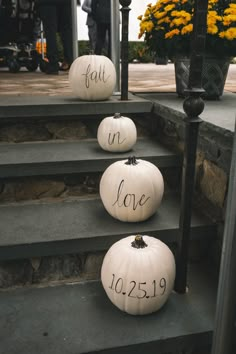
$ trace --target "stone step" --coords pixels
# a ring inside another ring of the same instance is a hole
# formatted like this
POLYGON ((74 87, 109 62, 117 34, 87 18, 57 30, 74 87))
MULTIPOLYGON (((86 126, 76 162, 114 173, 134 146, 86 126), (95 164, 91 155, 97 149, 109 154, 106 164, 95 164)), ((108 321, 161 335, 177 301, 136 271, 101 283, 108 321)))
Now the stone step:
POLYGON ((86 353, 129 354, 170 354, 189 353, 193 354, 210 353, 210 348, 214 321, 216 290, 216 285, 212 279, 212 275, 208 276, 209 265, 202 267, 190 265, 189 269, 188 292, 181 295, 173 292, 164 307, 156 313, 144 316, 133 316, 123 313, 114 306, 107 297, 99 281, 40 288, 21 288, 0 292, 0 326, 1 354, 17 354, 22 353, 39 354, 43 353, 58 354, 82 354, 86 353))
POLYGON ((147 113, 151 112, 153 105, 152 101, 130 94, 127 101, 121 101, 119 95, 112 95, 107 101, 89 102, 80 100, 72 96, 48 96, 44 95, 40 96, 26 96, 28 95, 20 96, 14 96, 10 95, 1 97, 0 110, 0 122, 4 122, 9 119, 17 117, 19 123, 21 118, 28 119, 32 122, 36 122, 40 119, 47 117, 54 117, 58 118, 63 117, 70 117, 72 116, 77 117, 101 114, 110 115, 114 114, 115 112, 119 112, 123 114, 132 113, 147 113))
MULTIPOLYGON (((179 222, 180 200, 174 193, 166 192, 161 205, 157 212, 149 219, 143 222, 129 223, 119 221, 110 216, 105 210, 99 197, 84 198, 76 199, 75 198, 62 200, 55 202, 32 202, 5 204, 0 205, 0 260, 15 259, 84 252, 93 251, 106 250, 116 241, 125 236, 135 234, 145 234, 156 237, 167 243, 175 242, 178 236, 179 222)), ((202 239, 206 240, 215 236, 216 231, 215 226, 210 220, 198 212, 194 212, 192 219, 192 228, 191 235, 192 239, 202 239)))
POLYGON ((89 139, 77 141, 61 141, 21 143, 17 144, 11 143, 0 143, 0 178, 31 176, 53 175, 77 173, 102 172, 112 163, 118 160, 126 159, 129 156, 134 155, 138 158, 147 160, 155 164, 159 167, 173 167, 180 166, 182 159, 180 155, 164 147, 157 142, 148 138, 139 138, 135 146, 131 151, 123 153, 113 153, 102 150, 98 144, 97 139, 89 139))

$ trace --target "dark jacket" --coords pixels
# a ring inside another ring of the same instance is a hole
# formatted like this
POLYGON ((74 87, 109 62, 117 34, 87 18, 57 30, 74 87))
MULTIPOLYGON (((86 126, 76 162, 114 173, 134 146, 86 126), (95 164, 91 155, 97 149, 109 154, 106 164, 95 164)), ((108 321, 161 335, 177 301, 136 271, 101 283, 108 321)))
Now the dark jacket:
MULTIPOLYGON (((50 5, 54 4, 52 5, 63 4, 69 4, 71 7, 71 0, 36 0, 36 4, 40 6, 41 5, 50 5)), ((80 6, 80 0, 77 0, 77 5, 80 6)))
POLYGON ((111 23, 111 0, 92 0, 92 15, 96 23, 105 23, 103 24, 111 23))

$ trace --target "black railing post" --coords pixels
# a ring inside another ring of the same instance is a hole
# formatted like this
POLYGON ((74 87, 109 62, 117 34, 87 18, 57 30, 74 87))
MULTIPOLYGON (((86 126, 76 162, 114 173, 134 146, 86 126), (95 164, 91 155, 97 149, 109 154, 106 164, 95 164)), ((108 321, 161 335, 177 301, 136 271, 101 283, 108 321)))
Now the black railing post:
POLYGON ((184 100, 183 107, 186 114, 185 123, 185 143, 182 176, 182 187, 181 204, 179 226, 179 235, 177 252, 176 257, 176 275, 175 290, 180 293, 186 293, 187 277, 188 253, 189 249, 190 231, 191 222, 192 204, 194 188, 196 154, 199 125, 201 122, 199 115, 204 111, 204 102, 201 97, 203 92, 201 79, 205 48, 206 28, 206 23, 208 0, 195 0, 194 8, 193 31, 191 46, 190 68, 188 88, 185 93, 188 97, 184 100))
POLYGON ((128 59, 129 41, 128 37, 129 29, 129 12, 130 10, 129 5, 131 4, 131 0, 121 0, 119 1, 122 7, 120 11, 121 11, 122 15, 122 31, 121 52, 121 100, 128 100, 128 59))

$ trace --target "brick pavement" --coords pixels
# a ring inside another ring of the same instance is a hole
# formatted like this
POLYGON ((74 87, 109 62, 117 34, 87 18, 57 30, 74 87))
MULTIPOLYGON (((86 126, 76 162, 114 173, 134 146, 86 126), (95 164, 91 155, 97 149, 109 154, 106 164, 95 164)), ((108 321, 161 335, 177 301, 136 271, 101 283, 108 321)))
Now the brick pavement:
MULTIPOLYGON (((1 68, 0 71, 0 96, 7 95, 71 95, 68 79, 68 73, 62 72, 57 76, 49 76, 39 71, 32 73, 22 68, 20 72, 15 74, 9 73, 7 69, 1 68)), ((134 92, 175 92, 175 87, 174 68, 173 64, 164 65, 146 64, 137 63, 139 64, 129 64, 129 91, 134 92)), ((236 64, 231 64, 227 78, 225 90, 231 92, 236 92, 236 64)))

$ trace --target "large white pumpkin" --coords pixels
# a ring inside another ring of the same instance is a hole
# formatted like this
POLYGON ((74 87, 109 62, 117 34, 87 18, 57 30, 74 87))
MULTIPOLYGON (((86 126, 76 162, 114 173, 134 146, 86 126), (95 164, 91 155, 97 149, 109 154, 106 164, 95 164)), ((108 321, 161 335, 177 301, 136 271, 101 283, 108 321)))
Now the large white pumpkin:
POLYGON ((136 160, 135 157, 131 157, 127 160, 118 161, 112 164, 106 169, 101 178, 99 187, 100 191, 100 196, 104 206, 108 213, 115 218, 121 221, 130 222, 138 222, 146 220, 156 212, 162 200, 164 189, 164 184, 162 175, 158 168, 153 164, 147 161, 140 159, 136 160))
POLYGON ((120 113, 115 113, 114 116, 107 117, 102 120, 98 127, 97 136, 98 142, 102 149, 106 151, 117 152, 124 152, 128 151, 135 145, 137 138, 137 131, 136 127, 134 123, 130 118, 122 116, 120 113))
POLYGON ((172 291, 174 284, 176 270, 174 257, 170 249, 163 242, 153 237, 136 235, 127 237, 113 244, 106 254, 104 258, 101 270, 101 280, 105 291, 111 302, 121 310, 133 315, 145 315, 159 310, 166 302, 172 291))
POLYGON ((112 94, 114 90, 116 82, 116 72, 115 67, 111 60, 105 56, 99 55, 95 55, 91 54, 78 57, 72 64, 69 71, 69 82, 72 92, 78 97, 82 100, 91 101, 107 100, 112 94))

